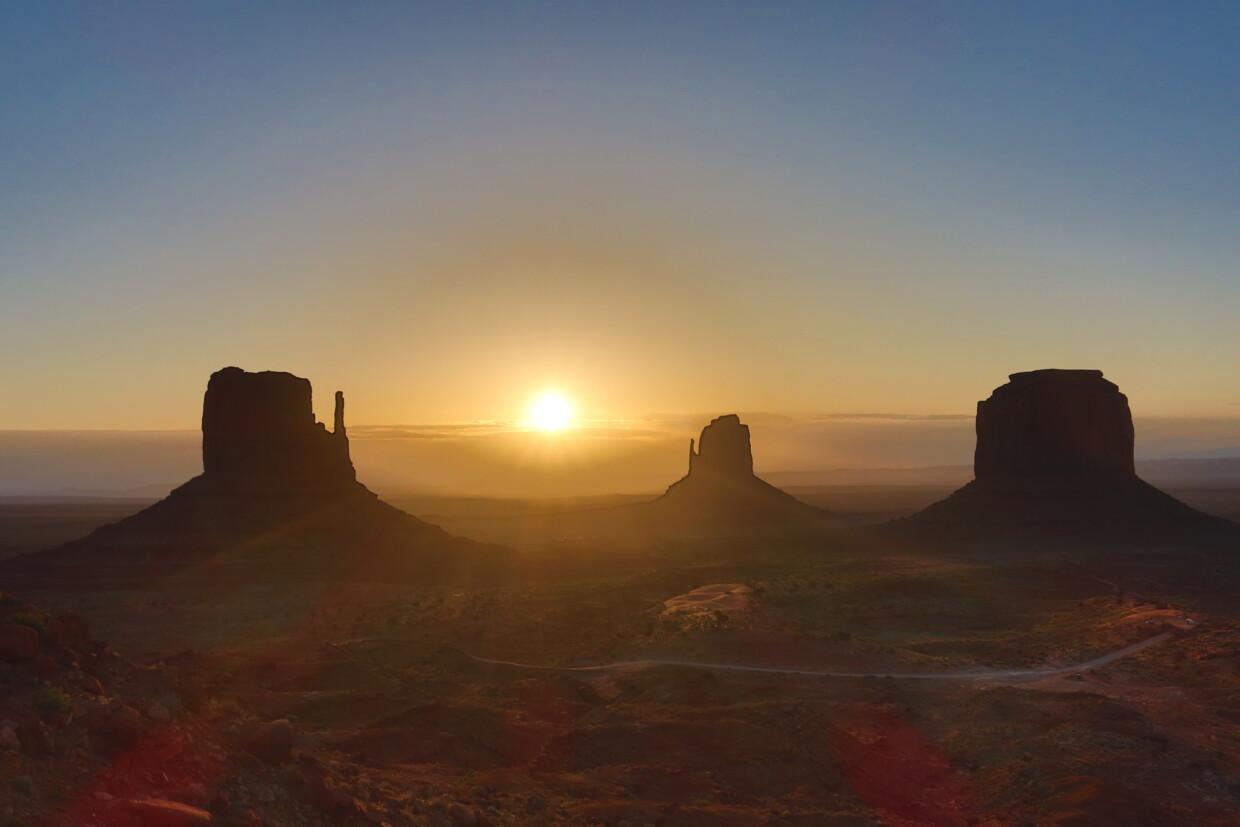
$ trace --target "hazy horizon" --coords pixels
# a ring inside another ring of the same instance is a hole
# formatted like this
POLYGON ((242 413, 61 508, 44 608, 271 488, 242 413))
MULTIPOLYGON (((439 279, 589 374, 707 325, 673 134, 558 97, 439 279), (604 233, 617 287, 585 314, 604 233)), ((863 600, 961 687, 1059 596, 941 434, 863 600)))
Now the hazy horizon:
MULTIPOLYGON (((658 492, 686 472, 688 443, 714 415, 689 415, 588 423, 583 427, 547 433, 517 422, 467 422, 412 425, 348 425, 353 460, 360 481, 379 491, 503 497, 630 494, 658 492)), ((872 414, 831 414, 799 417, 744 412, 741 419, 751 427, 756 472, 790 485, 802 476, 812 485, 815 473, 847 470, 902 469, 971 466, 974 443, 973 416, 964 414, 906 415, 872 414)), ((121 491, 178 484, 201 472, 201 431, 189 428, 157 431, 73 430, 0 430, 0 495, 50 494, 65 490, 121 491)), ((1240 419, 1139 418, 1135 417, 1137 460, 1240 457, 1240 419)))

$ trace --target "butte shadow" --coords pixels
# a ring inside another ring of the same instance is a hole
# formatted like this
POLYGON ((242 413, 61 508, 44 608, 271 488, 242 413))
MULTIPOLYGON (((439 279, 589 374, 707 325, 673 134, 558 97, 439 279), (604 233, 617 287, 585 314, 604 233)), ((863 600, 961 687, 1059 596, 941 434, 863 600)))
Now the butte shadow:
POLYGON ((0 566, 5 579, 68 580, 114 579, 141 580, 178 574, 242 576, 258 580, 338 578, 490 580, 504 575, 512 564, 512 550, 457 537, 383 502, 356 479, 344 423, 344 398, 336 394, 333 431, 314 419, 310 381, 285 372, 248 372, 229 366, 210 376, 203 406, 203 473, 172 491, 165 499, 136 514, 52 550, 25 555, 0 566))
POLYGON ((945 499, 884 528, 896 534, 930 540, 1062 541, 1129 545, 1212 544, 1240 539, 1240 525, 1196 511, 1137 477, 1134 465, 1134 429, 1127 397, 1099 371, 1047 369, 1014 374, 986 400, 978 402, 976 421, 975 479, 945 499))

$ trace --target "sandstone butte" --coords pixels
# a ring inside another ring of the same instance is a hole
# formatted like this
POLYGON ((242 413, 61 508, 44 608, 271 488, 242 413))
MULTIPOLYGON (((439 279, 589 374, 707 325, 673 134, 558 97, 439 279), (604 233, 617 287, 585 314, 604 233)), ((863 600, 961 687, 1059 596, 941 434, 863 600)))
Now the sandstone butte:
POLYGON ((674 521, 712 521, 721 525, 799 525, 819 523, 830 519, 827 512, 805 503, 757 477, 754 472, 749 428, 734 413, 715 418, 704 428, 697 442, 690 440, 688 473, 671 485, 661 497, 646 506, 656 517, 674 521))
POLYGON ((356 577, 373 578, 449 576, 483 580, 502 576, 512 557, 510 549, 459 538, 381 501, 355 478, 345 426, 343 393, 335 393, 333 431, 315 419, 310 381, 288 373, 268 371, 253 373, 229 366, 211 375, 204 398, 202 424, 203 472, 145 510, 53 550, 27 555, 0 566, 9 578, 139 579, 170 574, 190 567, 205 576, 215 573, 255 578, 356 577))
POLYGON ((977 405, 974 480, 945 499, 891 525, 897 532, 929 538, 1056 539, 1072 541, 1154 544, 1211 541, 1237 536, 1238 525, 1200 513, 1140 479, 1134 471, 1134 428, 1127 397, 1098 370, 1049 369, 1012 374, 1010 380, 977 405))

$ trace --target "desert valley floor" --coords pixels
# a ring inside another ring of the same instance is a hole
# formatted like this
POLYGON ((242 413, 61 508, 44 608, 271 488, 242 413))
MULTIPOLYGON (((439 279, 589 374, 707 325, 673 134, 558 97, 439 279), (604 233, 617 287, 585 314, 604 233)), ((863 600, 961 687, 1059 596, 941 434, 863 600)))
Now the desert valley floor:
MULTIPOLYGON (((180 802, 225 824, 995 825, 1234 824, 1240 792, 1240 566, 1233 557, 1187 549, 963 548, 922 548, 841 528, 830 536, 678 537, 659 541, 547 534, 546 515, 584 504, 392 498, 393 502, 463 535, 518 545, 521 563, 508 582, 434 584, 244 580, 192 571, 152 586, 101 582, 68 595, 56 582, 22 584, 0 611, 39 628, 54 648, 35 666, 9 665, 0 716, 14 725, 19 748, 4 752, 4 824, 145 824, 185 815, 148 809, 180 802), (1154 644, 1099 666, 1079 666, 1153 638, 1154 644), (87 619, 94 642, 65 625, 65 611, 87 619), (740 671, 728 665, 788 671, 740 671)), ((0 541, 9 552, 56 544, 146 503, 9 502, 0 507, 0 541)), ((859 525, 915 510, 943 491, 849 489, 795 492, 859 525)), ((1236 499, 1218 491, 1180 497, 1207 510, 1236 499)))

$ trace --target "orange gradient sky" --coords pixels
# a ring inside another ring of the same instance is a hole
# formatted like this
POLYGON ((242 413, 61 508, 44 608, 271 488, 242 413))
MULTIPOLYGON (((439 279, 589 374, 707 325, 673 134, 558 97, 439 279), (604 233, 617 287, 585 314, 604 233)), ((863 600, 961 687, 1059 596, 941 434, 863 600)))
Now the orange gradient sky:
MULTIPOLYGON (((224 365, 288 371, 311 379, 320 401, 343 389, 352 426, 517 421, 545 388, 567 393, 580 417, 611 422, 678 421, 678 442, 715 414, 735 411, 799 421, 842 414, 966 417, 1009 373, 1048 367, 1101 369, 1128 394, 1137 417, 1176 419, 1183 444, 1225 450, 1240 410, 1235 313, 1240 301, 1235 99, 1236 55, 1211 12, 1165 17, 1158 11, 1081 10, 1071 19, 1035 10, 894 4, 721 4, 679 9, 637 2, 606 11, 568 4, 484 4, 428 10, 383 2, 357 12, 274 3, 255 8, 93 6, 3 11, 4 67, 17 90, 0 142, 8 182, 0 244, 1 429, 195 429, 207 376, 224 365)), ((817 465, 891 464, 890 451, 835 444, 807 453, 817 465)), ((908 466, 962 453, 955 440, 908 452, 908 466)))

